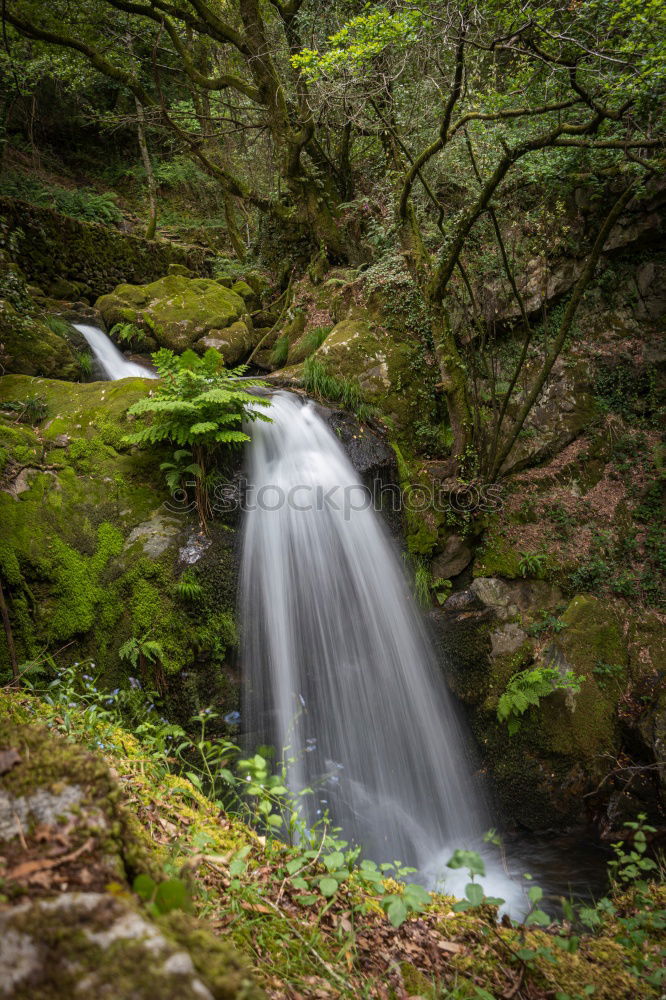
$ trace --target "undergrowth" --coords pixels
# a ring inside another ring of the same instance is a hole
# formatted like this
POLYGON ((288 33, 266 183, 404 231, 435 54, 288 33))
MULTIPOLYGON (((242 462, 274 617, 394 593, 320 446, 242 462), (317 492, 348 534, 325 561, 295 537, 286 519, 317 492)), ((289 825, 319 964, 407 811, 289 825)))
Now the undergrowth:
POLYGON ((65 215, 86 221, 116 226, 123 218, 122 213, 116 203, 117 196, 114 192, 106 191, 101 193, 91 189, 69 189, 46 183, 34 178, 15 172, 7 172, 0 180, 0 195, 16 198, 40 206, 51 208, 65 215))
POLYGON ((190 907, 228 933, 237 946, 252 957, 258 978, 273 990, 345 997, 414 995, 405 983, 418 982, 418 995, 433 1000, 493 1000, 502 996, 559 1000, 659 997, 665 980, 662 962, 666 920, 664 890, 651 882, 661 873, 648 848, 653 831, 642 817, 626 825, 626 841, 616 843, 610 869, 611 893, 596 902, 582 905, 562 899, 562 918, 553 918, 543 907, 543 889, 529 882, 528 910, 522 922, 495 919, 501 900, 488 895, 483 886, 485 864, 477 852, 457 849, 447 865, 469 873, 462 900, 452 901, 407 881, 413 872, 394 861, 380 866, 346 843, 327 817, 311 827, 302 820, 301 802, 312 790, 293 796, 287 790, 285 758, 273 763, 267 754, 243 757, 234 741, 208 735, 214 712, 205 710, 195 718, 198 732, 193 738, 161 716, 158 697, 133 678, 128 689, 100 690, 89 662, 58 671, 46 661, 23 666, 23 680, 34 696, 18 691, 9 696, 28 706, 28 715, 103 755, 125 774, 128 746, 132 748, 131 776, 151 830, 160 830, 159 809, 166 810, 178 833, 167 852, 162 882, 140 874, 133 887, 152 914, 190 907), (219 831, 237 820, 235 845, 221 854, 219 831), (178 811, 188 812, 179 826, 178 811))

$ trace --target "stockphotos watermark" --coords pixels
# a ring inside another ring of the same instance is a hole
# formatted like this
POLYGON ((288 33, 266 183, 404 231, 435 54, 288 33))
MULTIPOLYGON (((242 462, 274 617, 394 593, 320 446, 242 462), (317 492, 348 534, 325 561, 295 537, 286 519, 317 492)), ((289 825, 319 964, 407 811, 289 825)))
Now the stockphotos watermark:
MULTIPOLYGON (((421 513, 426 511, 473 515, 498 512, 503 506, 503 489, 497 484, 460 484, 446 487, 413 485, 405 489, 376 478, 371 485, 357 484, 325 486, 308 483, 293 484, 288 487, 269 483, 256 487, 241 477, 232 481, 218 483, 210 492, 210 504, 213 512, 220 515, 241 512, 285 510, 304 513, 315 511, 327 511, 341 514, 344 520, 349 520, 355 512, 370 510, 386 513, 421 513)), ((195 485, 193 480, 174 492, 164 506, 172 513, 187 513, 196 509, 192 491, 195 485)))

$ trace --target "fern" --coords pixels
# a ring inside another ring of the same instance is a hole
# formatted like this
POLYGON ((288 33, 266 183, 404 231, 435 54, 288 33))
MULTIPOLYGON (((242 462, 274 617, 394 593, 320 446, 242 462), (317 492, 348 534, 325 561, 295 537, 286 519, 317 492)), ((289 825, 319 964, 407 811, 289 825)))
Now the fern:
POLYGON ((119 344, 125 344, 140 347, 146 343, 146 333, 132 322, 116 323, 110 331, 110 337, 119 344))
POLYGON ((190 572, 185 572, 175 586, 176 594, 181 598, 187 601, 194 601, 200 598, 203 593, 203 587, 195 580, 190 572))
POLYGON ((161 467, 171 492, 181 488, 192 489, 201 525, 204 529, 209 507, 207 495, 207 471, 216 460, 223 457, 225 450, 236 447, 249 440, 249 436, 242 428, 243 423, 271 419, 260 411, 270 402, 266 398, 253 394, 252 390, 263 383, 241 378, 246 370, 243 365, 232 369, 224 369, 221 355, 212 348, 201 357, 189 349, 179 357, 166 348, 152 355, 160 379, 154 392, 133 404, 127 412, 132 415, 146 418, 147 422, 125 438, 126 443, 147 447, 168 443, 175 447, 172 460, 163 462, 161 467))
POLYGON ((504 692, 500 697, 497 708, 497 720, 507 722, 510 736, 514 734, 520 729, 520 717, 531 707, 538 707, 541 699, 558 690, 566 690, 577 694, 584 679, 570 671, 562 674, 555 668, 535 667, 520 672, 511 677, 504 692))

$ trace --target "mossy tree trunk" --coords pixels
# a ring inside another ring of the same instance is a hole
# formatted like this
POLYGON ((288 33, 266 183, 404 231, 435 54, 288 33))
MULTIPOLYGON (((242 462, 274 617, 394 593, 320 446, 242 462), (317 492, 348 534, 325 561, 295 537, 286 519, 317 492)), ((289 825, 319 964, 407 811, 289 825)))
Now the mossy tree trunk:
POLYGON ((147 188, 149 204, 149 218, 145 233, 146 239, 154 239, 156 231, 157 219, 157 184, 147 143, 144 108, 139 99, 135 95, 135 103, 137 114, 137 130, 138 142, 142 161, 146 174, 147 188))

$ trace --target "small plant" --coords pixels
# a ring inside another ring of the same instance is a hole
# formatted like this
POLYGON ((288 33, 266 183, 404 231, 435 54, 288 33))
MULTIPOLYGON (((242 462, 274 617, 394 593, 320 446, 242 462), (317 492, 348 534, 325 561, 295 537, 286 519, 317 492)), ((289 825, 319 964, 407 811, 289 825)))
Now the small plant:
POLYGON ((414 572, 414 588, 417 600, 420 606, 425 609, 431 607, 431 576, 430 569, 421 558, 416 561, 414 572))
POLYGON ((617 685, 621 685, 624 678, 625 668, 620 664, 609 664, 597 659, 597 662, 593 669, 593 673, 600 687, 607 689, 611 688, 617 685))
POLYGON ((524 578, 528 576, 534 576, 538 577, 542 574, 547 562, 549 556, 545 553, 520 551, 521 557, 518 566, 519 571, 524 578))
POLYGON ((93 372, 93 358, 89 351, 82 350, 84 351, 75 351, 74 354, 78 365, 81 372, 84 377, 90 377, 93 372))
POLYGON ((438 578, 432 581, 431 586, 432 590, 439 605, 443 605, 451 594, 452 587, 453 585, 451 579, 438 578))
POLYGON ((558 617, 542 610, 540 621, 534 622, 526 627, 527 633, 533 637, 537 637, 545 633, 552 632, 557 634, 564 630, 568 627, 566 622, 561 621, 558 617))
POLYGON ((273 347, 270 357, 270 365, 274 368, 280 368, 286 363, 289 351, 289 338, 286 336, 281 336, 276 341, 273 347))
POLYGON ((194 498, 201 528, 205 531, 210 508, 208 493, 208 469, 227 449, 236 447, 251 439, 242 428, 243 423, 260 419, 271 421, 259 408, 269 405, 269 400, 251 393, 261 382, 240 379, 246 368, 225 369, 221 355, 211 348, 201 358, 190 350, 177 357, 172 350, 162 349, 152 355, 160 379, 155 390, 129 408, 128 414, 152 418, 141 429, 125 437, 127 443, 148 447, 166 444, 176 445, 173 462, 163 464, 170 486, 181 465, 194 477, 194 498))
POLYGON ((181 598, 187 601, 195 601, 201 597, 203 593, 203 587, 195 580, 191 571, 186 571, 181 577, 175 585, 176 594, 181 598))
POLYGON ((574 694, 579 692, 584 678, 576 675, 571 670, 562 675, 556 668, 542 667, 534 667, 515 674, 509 681, 504 692, 500 697, 497 708, 497 717, 500 722, 507 722, 510 735, 514 735, 521 727, 521 716, 531 707, 538 707, 542 699, 558 690, 565 690, 574 694))
POLYGON ((47 398, 39 394, 35 394, 23 400, 9 400, 5 401, 0 404, 0 410, 16 414, 15 420, 20 423, 29 424, 33 426, 44 420, 48 411, 47 398))
POLYGON ((50 315, 44 318, 43 322, 52 332, 66 339, 70 338, 72 331, 72 327, 66 320, 59 316, 50 315))
POLYGON ((348 378, 329 374, 323 362, 313 355, 305 360, 303 367, 303 385, 308 394, 320 399, 339 403, 347 409, 355 413, 360 420, 368 419, 374 414, 374 409, 363 401, 362 392, 358 381, 348 378))
POLYGON ((121 346, 125 345, 139 348, 145 345, 147 341, 147 337, 144 331, 134 323, 128 322, 116 323, 111 329, 109 334, 112 339, 121 346))
POLYGON ((615 859, 608 863, 612 881, 621 887, 625 887, 630 884, 642 890, 646 890, 646 878, 658 868, 656 862, 647 856, 647 834, 655 834, 657 829, 646 824, 646 814, 639 814, 636 821, 627 821, 624 825, 632 834, 630 846, 622 841, 617 842, 612 845, 615 855, 615 859))
POLYGON ((332 328, 330 327, 315 327, 306 333, 303 337, 300 344, 301 355, 306 358, 313 354, 325 341, 332 328))
POLYGON ((144 636, 129 638, 119 649, 118 654, 121 660, 127 660, 134 668, 138 666, 143 674, 146 664, 163 664, 165 659, 161 643, 150 639, 147 632, 144 636))
POLYGON ((154 916, 159 916, 177 910, 190 913, 193 909, 190 891, 186 882, 181 879, 170 879, 157 883, 148 874, 140 874, 135 877, 132 887, 134 892, 142 899, 150 913, 154 916))

